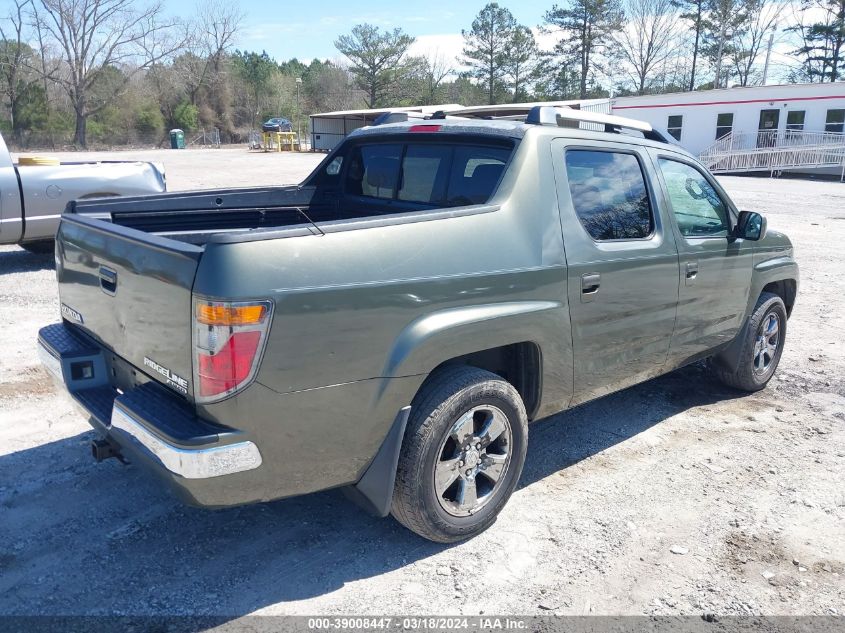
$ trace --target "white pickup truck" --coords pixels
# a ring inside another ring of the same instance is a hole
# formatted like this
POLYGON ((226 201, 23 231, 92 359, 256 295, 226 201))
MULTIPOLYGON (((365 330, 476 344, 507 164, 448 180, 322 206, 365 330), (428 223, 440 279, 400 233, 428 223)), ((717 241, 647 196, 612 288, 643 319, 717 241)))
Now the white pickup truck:
POLYGON ((15 164, 4 140, 0 134, 0 244, 19 244, 27 250, 42 252, 50 248, 58 226, 60 216, 70 200, 165 192, 166 188, 164 169, 158 164, 136 161, 97 161, 61 163, 53 161, 23 160, 15 164))

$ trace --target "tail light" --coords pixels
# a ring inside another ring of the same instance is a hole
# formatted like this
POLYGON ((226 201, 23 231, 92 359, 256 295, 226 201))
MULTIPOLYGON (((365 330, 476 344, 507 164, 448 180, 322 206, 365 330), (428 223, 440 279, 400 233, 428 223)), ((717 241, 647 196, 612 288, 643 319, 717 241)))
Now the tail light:
POLYGON ((216 302, 197 299, 195 303, 194 320, 194 375, 195 397, 198 402, 214 402, 225 398, 246 387, 253 379, 258 369, 269 329, 272 313, 272 303, 268 301, 254 302, 216 302))

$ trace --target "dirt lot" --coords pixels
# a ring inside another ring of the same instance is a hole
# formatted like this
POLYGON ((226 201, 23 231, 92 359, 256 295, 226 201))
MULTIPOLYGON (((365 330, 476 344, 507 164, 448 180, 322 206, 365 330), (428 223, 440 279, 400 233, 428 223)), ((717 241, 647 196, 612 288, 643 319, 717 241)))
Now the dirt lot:
MULTIPOLYGON (((52 257, 35 257, 15 247, 0 247, 0 614, 328 614, 483 613, 544 614, 843 614, 845 601, 845 354, 845 184, 785 180, 723 178, 723 183, 743 208, 766 212, 770 228, 786 231, 794 241, 802 270, 801 287, 779 373, 765 392, 744 397, 717 384, 697 365, 538 423, 531 428, 528 462, 519 488, 496 524, 485 535, 451 548, 424 542, 391 520, 368 519, 336 491, 259 506, 212 512, 182 507, 135 467, 90 460, 88 425, 54 389, 36 360, 35 339, 38 328, 58 319, 52 257)), ((165 161, 170 189, 293 182, 309 171, 320 155, 250 155, 243 150, 138 152, 140 158, 165 161)))

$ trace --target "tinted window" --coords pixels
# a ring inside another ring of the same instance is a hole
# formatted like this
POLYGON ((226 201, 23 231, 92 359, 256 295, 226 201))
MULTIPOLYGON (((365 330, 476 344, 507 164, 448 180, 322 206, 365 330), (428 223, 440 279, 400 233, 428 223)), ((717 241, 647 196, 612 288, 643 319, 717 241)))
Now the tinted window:
POLYGON ((446 177, 451 160, 452 148, 443 145, 421 144, 407 146, 402 166, 402 178, 398 198, 405 201, 422 202, 432 202, 441 201, 446 184, 446 177))
POLYGON ((389 199, 394 198, 398 179, 402 145, 397 144, 360 145, 354 148, 346 175, 346 192, 355 195, 389 199))
POLYGON ((842 133, 845 126, 845 109, 833 109, 827 111, 825 130, 827 132, 842 133))
POLYGON ((677 140, 680 141, 682 133, 683 117, 682 115, 670 115, 667 120, 667 132, 677 140))
POLYGON ((512 150, 508 148, 430 143, 413 143, 405 146, 398 144, 363 145, 353 148, 345 179, 347 194, 441 206, 459 206, 484 203, 490 198, 500 178, 512 150))
POLYGON ((787 114, 787 118, 786 129, 792 131, 799 131, 803 130, 805 121, 805 111, 789 111, 787 114))
POLYGON ((484 203, 490 198, 503 172, 511 150, 502 148, 465 146, 456 146, 454 150, 453 164, 450 173, 446 197, 446 206, 458 206, 484 203))
POLYGON ((733 119, 733 113, 723 113, 717 115, 716 140, 720 139, 728 134, 732 131, 733 119))
POLYGON ((570 191, 575 211, 583 226, 594 240, 611 240, 644 238, 651 234, 653 226, 652 213, 642 171, 638 160, 634 155, 625 153, 581 150, 566 151, 566 165, 570 191))
POLYGON ((667 159, 660 159, 659 163, 666 185, 672 211, 682 235, 691 237, 702 236, 727 236, 729 228, 727 207, 716 191, 700 171, 686 164, 667 159))

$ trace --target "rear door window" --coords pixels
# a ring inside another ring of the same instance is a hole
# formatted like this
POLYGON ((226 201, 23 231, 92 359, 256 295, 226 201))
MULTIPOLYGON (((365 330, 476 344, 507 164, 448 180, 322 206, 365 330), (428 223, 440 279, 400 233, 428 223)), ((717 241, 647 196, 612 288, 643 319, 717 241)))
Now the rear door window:
POLYGON ((654 226, 652 210, 642 170, 638 159, 633 154, 613 151, 567 150, 566 155, 566 167, 573 207, 582 225, 595 241, 641 239, 650 236, 654 226))

